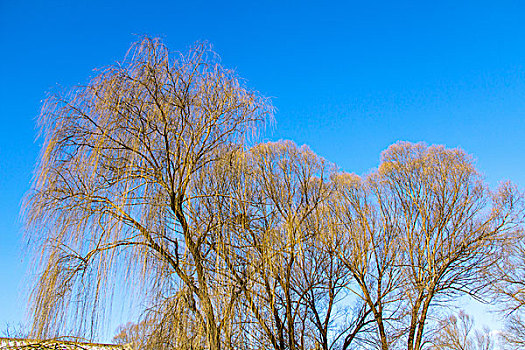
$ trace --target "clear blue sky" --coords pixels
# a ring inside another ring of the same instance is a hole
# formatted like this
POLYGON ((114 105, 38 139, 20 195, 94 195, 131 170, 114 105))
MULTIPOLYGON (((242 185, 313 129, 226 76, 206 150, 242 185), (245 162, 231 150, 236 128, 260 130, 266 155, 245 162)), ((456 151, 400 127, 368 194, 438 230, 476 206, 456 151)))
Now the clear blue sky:
POLYGON ((34 119, 46 94, 58 85, 66 87, 84 83, 95 73, 93 69, 120 61, 137 34, 159 35, 172 50, 185 50, 197 40, 209 40, 220 55, 225 66, 236 69, 249 86, 272 98, 277 109, 276 124, 268 139, 285 138, 307 144, 316 152, 351 172, 362 173, 377 165, 381 151, 398 140, 419 141, 463 148, 478 159, 478 166, 492 185, 503 179, 511 179, 523 189, 525 184, 525 1, 513 1, 326 1, 322 2, 240 1, 114 1, 110 0, 44 1, 0 0, 0 257, 0 333, 7 323, 14 325, 22 321, 25 312, 24 277, 25 273, 20 226, 18 216, 21 197, 29 189, 32 170, 39 151, 39 143, 35 141, 34 119))

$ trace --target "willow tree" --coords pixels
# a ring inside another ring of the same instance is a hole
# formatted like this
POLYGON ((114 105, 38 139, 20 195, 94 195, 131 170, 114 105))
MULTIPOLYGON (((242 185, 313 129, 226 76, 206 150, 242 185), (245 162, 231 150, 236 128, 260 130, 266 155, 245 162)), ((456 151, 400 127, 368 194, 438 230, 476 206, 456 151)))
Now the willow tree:
POLYGON ((425 330, 433 307, 458 297, 467 295, 483 300, 490 281, 486 277, 500 257, 501 248, 520 228, 521 196, 511 184, 505 182, 495 191, 490 190, 477 170, 471 157, 461 150, 401 142, 389 147, 382 155, 382 162, 377 172, 381 187, 394 202, 398 203, 400 210, 393 222, 399 235, 397 239, 401 245, 399 267, 403 275, 407 317, 406 341, 408 350, 418 350, 423 348, 425 341, 425 330))
POLYGON ((352 277, 354 283, 349 286, 352 293, 362 304, 362 311, 359 318, 355 320, 355 328, 345 338, 342 348, 344 350, 360 342, 385 350, 391 348, 397 338, 397 325, 401 317, 399 312, 403 297, 401 290, 403 283, 400 268, 401 249, 399 242, 399 229, 396 224, 401 214, 401 207, 382 186, 377 174, 373 173, 363 178, 353 174, 341 173, 333 178, 336 188, 336 193, 332 201, 332 229, 326 240, 339 242, 335 251, 339 259, 352 277))
MULTIPOLYGON (((355 281, 348 288, 363 301, 365 313, 369 313, 361 322, 374 327, 361 327, 361 332, 374 342, 370 345, 384 350, 404 346, 409 350, 420 350, 426 346, 428 339, 426 331, 432 323, 432 315, 438 306, 464 295, 487 301, 488 285, 494 281, 491 276, 505 246, 520 231, 522 197, 510 183, 504 183, 495 191, 490 190, 477 170, 471 157, 461 150, 399 141, 383 152, 380 166, 364 178, 342 173, 334 176, 335 191, 331 214, 333 227, 327 238, 328 242, 338 240, 336 253, 355 281)), ((354 344, 360 334, 349 333, 348 345, 354 344)))
POLYGON ((329 176, 330 164, 305 147, 298 147, 289 140, 256 145, 245 152, 240 152, 231 157, 215 178, 217 187, 220 183, 223 193, 229 193, 224 199, 209 198, 206 211, 217 213, 224 219, 214 236, 219 244, 213 245, 227 267, 231 278, 228 282, 239 295, 239 302, 234 309, 233 325, 237 332, 226 340, 238 348, 283 350, 312 348, 317 340, 310 318, 312 309, 307 301, 309 293, 319 298, 326 274, 318 261, 323 255, 320 250, 316 225, 320 206, 330 193, 329 176), (240 338, 241 342, 236 342, 234 338, 240 338))
MULTIPOLYGON (((326 335, 319 337, 319 328, 311 322, 313 317, 312 298, 322 299, 329 294, 326 290, 328 272, 325 268, 327 263, 322 261, 325 256, 320 248, 319 231, 320 208, 331 192, 331 187, 328 182, 331 164, 315 154, 306 146, 298 147, 290 141, 281 142, 261 144, 250 149, 247 169, 253 174, 250 181, 252 186, 247 218, 241 237, 243 242, 243 254, 248 278, 243 293, 253 321, 257 326, 245 330, 246 334, 252 334, 257 341, 254 348, 273 348, 277 350, 313 348, 326 335)), ((331 304, 335 301, 332 296, 331 304)))
POLYGON ((123 63, 104 69, 86 85, 49 98, 45 103, 40 116, 42 150, 31 192, 27 196, 24 214, 29 238, 38 257, 37 280, 31 297, 33 317, 32 337, 41 338, 56 336, 66 329, 91 338, 104 320, 115 288, 127 287, 139 292, 153 315, 150 319, 159 323, 150 330, 168 335, 170 345, 219 349, 228 323, 228 311, 237 300, 228 288, 220 288, 223 277, 219 254, 211 246, 210 237, 222 220, 204 209, 206 198, 221 197, 220 186, 214 185, 218 163, 228 161, 231 154, 243 148, 257 129, 271 116, 272 108, 267 99, 245 87, 234 73, 220 65, 214 52, 206 45, 198 45, 185 54, 172 54, 159 40, 147 38, 133 45, 123 63), (172 319, 182 321, 170 328, 164 321, 172 319))

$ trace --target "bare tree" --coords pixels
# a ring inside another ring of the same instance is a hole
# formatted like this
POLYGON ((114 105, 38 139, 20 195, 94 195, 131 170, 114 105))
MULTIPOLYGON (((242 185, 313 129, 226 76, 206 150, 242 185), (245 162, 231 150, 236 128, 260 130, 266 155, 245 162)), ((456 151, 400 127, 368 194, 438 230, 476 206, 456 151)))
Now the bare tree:
POLYGON ((205 45, 198 45, 187 54, 175 56, 158 40, 146 38, 133 46, 123 63, 105 69, 88 84, 47 100, 40 117, 43 145, 32 192, 27 197, 24 214, 29 238, 39 257, 39 277, 32 295, 33 321, 32 335, 39 338, 54 336, 67 329, 93 336, 108 310, 104 306, 111 302, 112 291, 116 286, 139 290, 159 323, 185 300, 184 318, 205 335, 198 343, 212 349, 219 349, 228 323, 224 316, 234 302, 228 288, 220 288, 223 264, 219 262, 220 256, 208 246, 210 238, 220 221, 202 209, 208 197, 221 197, 221 192, 203 192, 213 180, 218 162, 229 158, 229 154, 243 147, 247 139, 271 114, 272 109, 267 100, 244 87, 233 72, 222 67, 213 52, 205 45))
POLYGON ((514 350, 523 349, 525 346, 525 322, 522 315, 518 313, 514 313, 506 318, 506 323, 504 328, 500 335, 501 342, 504 349, 514 350))
POLYGON ((484 276, 498 258, 500 244, 518 229, 517 212, 521 198, 509 183, 503 183, 496 192, 490 192, 475 168, 471 157, 457 149, 446 149, 441 146, 428 147, 422 144, 399 143, 390 147, 383 153, 378 175, 393 198, 403 208, 396 222, 401 234, 399 238, 403 248, 404 260, 402 268, 405 281, 405 295, 408 302, 408 329, 406 338, 408 350, 420 350, 424 342, 424 332, 431 307, 460 295, 468 295, 480 299, 487 282, 484 276))
POLYGON ((341 349, 346 349, 358 338, 372 346, 376 344, 383 350, 389 349, 397 337, 394 324, 399 320, 402 276, 399 268, 400 248, 398 227, 395 222, 399 217, 399 204, 389 197, 374 173, 364 179, 355 175, 342 173, 334 177, 336 194, 333 198, 333 213, 332 234, 327 237, 328 241, 338 241, 336 252, 339 258, 351 275, 355 285, 350 287, 351 292, 363 302, 362 310, 354 322, 356 327, 345 338, 341 349))
MULTIPOLYGON (((364 178, 344 173, 334 177, 336 193, 331 216, 334 221, 332 233, 328 241, 338 240, 338 256, 353 276, 356 285, 350 285, 350 290, 363 301, 370 319, 362 319, 361 323, 374 322, 374 328, 369 326, 366 338, 369 346, 387 349, 406 343, 408 350, 420 350, 426 342, 425 331, 432 309, 461 295, 469 295, 478 299, 487 296, 487 285, 493 281, 487 273, 493 270, 496 262, 501 256, 501 247, 519 231, 521 196, 512 185, 505 183, 495 192, 490 192, 475 168, 472 159, 462 151, 401 142, 390 147, 383 154, 379 168, 364 178), (339 241, 338 235, 346 238, 339 241)), ((346 340, 354 340, 350 335, 346 340)))
POLYGON ((471 316, 462 311, 460 311, 457 316, 451 315, 445 318, 439 322, 439 331, 434 335, 431 348, 438 350, 490 350, 494 348, 495 342, 494 338, 490 333, 489 329, 485 328, 481 330, 474 329, 474 322, 471 316))
POLYGON ((305 229, 313 234, 310 241, 302 249, 303 253, 298 262, 298 273, 296 285, 300 286, 301 293, 304 297, 306 315, 305 319, 309 320, 311 337, 316 347, 324 350, 345 348, 345 343, 349 344, 348 338, 360 331, 363 325, 359 322, 367 316, 361 305, 347 305, 350 298, 349 286, 353 280, 349 271, 338 256, 338 247, 345 243, 340 235, 332 235, 333 224, 332 207, 333 197, 336 193, 334 184, 332 180, 330 191, 331 195, 327 200, 322 202, 312 215, 307 218, 305 229))
POLYGON ((495 294, 495 299, 505 321, 505 326, 501 336, 502 341, 506 348, 511 349, 522 349, 525 345, 525 323, 524 319, 525 313, 525 246, 523 242, 524 232, 520 231, 514 239, 510 240, 504 248, 504 253, 497 263, 496 269, 491 271, 491 277, 494 282, 491 285, 492 290, 495 294))
POLYGON ((312 221, 319 214, 320 204, 328 197, 330 190, 328 183, 327 168, 328 164, 306 147, 299 148, 289 141, 261 144, 251 149, 247 157, 247 167, 243 174, 251 174, 240 188, 238 203, 244 203, 237 215, 237 227, 243 233, 238 235, 238 247, 234 256, 237 262, 231 266, 242 266, 241 270, 234 271, 238 281, 245 279, 246 283, 241 283, 244 303, 250 317, 245 320, 246 324, 242 331, 254 342, 255 347, 272 347, 276 349, 304 349, 313 347, 316 337, 309 325, 311 303, 309 301, 312 294, 320 293, 324 271, 319 271, 318 259, 322 259, 320 254, 317 228, 312 221))
POLYGON ((123 63, 105 69, 87 85, 46 100, 40 120, 43 147, 31 193, 26 198, 24 216, 30 241, 35 251, 38 278, 31 298, 33 315, 32 338, 41 339, 56 337, 66 332, 93 338, 109 314, 115 291, 125 288, 147 306, 139 322, 124 329, 121 336, 146 349, 270 349, 283 350, 374 348, 390 349, 406 342, 408 350, 420 350, 425 343, 425 330, 432 307, 466 293, 480 299, 502 247, 519 229, 519 197, 511 184, 504 184, 495 192, 488 191, 471 158, 462 151, 398 142, 383 153, 380 168, 363 178, 337 171, 334 166, 308 149, 286 141, 252 145, 254 133, 271 117, 272 108, 266 99, 244 87, 233 72, 223 68, 207 45, 199 45, 186 54, 172 55, 160 41, 147 38, 133 46, 123 63))

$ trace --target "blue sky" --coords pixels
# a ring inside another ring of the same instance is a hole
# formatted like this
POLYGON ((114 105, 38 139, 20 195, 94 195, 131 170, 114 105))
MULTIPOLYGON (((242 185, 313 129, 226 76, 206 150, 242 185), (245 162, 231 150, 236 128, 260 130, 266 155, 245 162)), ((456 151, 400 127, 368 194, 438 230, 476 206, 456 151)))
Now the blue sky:
POLYGON ((32 170, 38 155, 40 141, 36 141, 35 119, 45 95, 60 86, 69 87, 86 82, 97 73, 92 70, 120 61, 137 35, 160 36, 172 50, 185 50, 198 40, 208 40, 222 58, 223 65, 236 70, 249 86, 272 98, 277 109, 275 126, 265 134, 267 139, 291 139, 300 144, 307 144, 316 152, 350 172, 364 173, 378 164, 381 151, 398 140, 418 141, 462 148, 475 156, 479 168, 493 186, 503 179, 511 179, 523 189, 525 185, 525 20, 525 2, 521 1, 336 1, 327 2, 235 1, 53 1, 32 1, 0 0, 0 196, 0 329, 22 322, 25 311, 25 272, 19 216, 20 199, 29 188, 32 170))

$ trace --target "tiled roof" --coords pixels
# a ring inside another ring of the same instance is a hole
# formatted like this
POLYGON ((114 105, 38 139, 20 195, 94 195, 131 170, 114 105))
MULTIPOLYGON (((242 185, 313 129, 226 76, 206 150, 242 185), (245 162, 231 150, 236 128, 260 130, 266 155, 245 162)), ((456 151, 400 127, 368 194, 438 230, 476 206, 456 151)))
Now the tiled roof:
POLYGON ((27 339, 5 338, 0 338, 0 350, 78 350, 133 350, 130 344, 122 345, 80 342, 55 340, 31 340, 27 339))

